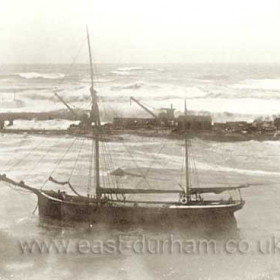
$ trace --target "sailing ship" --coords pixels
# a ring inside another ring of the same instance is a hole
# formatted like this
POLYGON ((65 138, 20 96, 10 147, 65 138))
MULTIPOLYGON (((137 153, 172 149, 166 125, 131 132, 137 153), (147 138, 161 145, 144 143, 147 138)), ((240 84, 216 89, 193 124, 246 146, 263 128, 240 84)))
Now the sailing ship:
MULTIPOLYGON (((4 174, 0 175, 0 180, 29 191, 35 194, 38 199, 38 205, 39 215, 41 219, 71 222, 87 222, 91 225, 98 223, 104 223, 113 225, 128 224, 155 224, 196 226, 199 225, 216 228, 232 226, 236 225, 234 213, 242 208, 245 203, 241 196, 240 189, 249 186, 245 184, 233 187, 192 187, 189 174, 189 147, 187 133, 187 129, 185 129, 184 147, 185 153, 185 186, 180 186, 180 188, 169 189, 147 188, 118 188, 106 187, 101 184, 100 175, 100 135, 102 135, 102 128, 101 124, 97 97, 97 93, 94 88, 93 66, 89 33, 87 29, 87 37, 91 82, 90 90, 91 100, 91 112, 89 117, 92 124, 91 128, 92 130, 94 144, 94 167, 95 177, 93 189, 95 190, 94 195, 81 195, 75 190, 69 182, 59 182, 52 177, 48 178, 54 183, 64 185, 68 184, 75 195, 70 195, 63 191, 44 190, 32 187, 22 181, 18 183, 4 174), (179 198, 175 201, 143 200, 130 200, 126 198, 130 194, 140 194, 155 195, 164 194, 168 195, 175 194, 179 198), (224 192, 232 192, 237 193, 237 197, 230 196, 227 200, 205 198, 204 195, 210 194, 219 194, 224 192)), ((186 100, 185 102, 185 120, 187 117, 186 100)))

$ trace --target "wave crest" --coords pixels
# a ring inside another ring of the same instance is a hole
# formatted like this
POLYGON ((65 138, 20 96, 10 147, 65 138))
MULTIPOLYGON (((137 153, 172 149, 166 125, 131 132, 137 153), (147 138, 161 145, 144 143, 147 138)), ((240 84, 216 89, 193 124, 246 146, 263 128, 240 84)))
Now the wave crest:
POLYGON ((116 90, 131 89, 139 89, 145 84, 142 82, 136 82, 134 83, 128 84, 120 86, 113 86, 112 85, 111 90, 116 90))
POLYGON ((140 66, 137 66, 133 67, 122 67, 118 68, 115 70, 111 72, 111 74, 125 76, 133 75, 136 71, 136 73, 143 72, 149 73, 156 72, 162 72, 165 70, 162 68, 147 68, 140 66))
POLYGON ((65 77, 65 74, 61 73, 43 73, 31 72, 27 72, 25 73, 19 73, 18 76, 25 79, 57 79, 61 79, 65 77))

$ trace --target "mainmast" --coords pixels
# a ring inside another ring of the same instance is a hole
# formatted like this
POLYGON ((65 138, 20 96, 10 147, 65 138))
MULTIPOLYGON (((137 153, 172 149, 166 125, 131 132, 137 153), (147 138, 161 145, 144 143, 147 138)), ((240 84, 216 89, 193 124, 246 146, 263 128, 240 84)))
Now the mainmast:
POLYGON ((185 98, 185 103, 184 122, 184 127, 185 145, 185 169, 186 179, 185 177, 186 183, 186 191, 185 189, 187 201, 188 203, 190 200, 190 184, 189 167, 189 162, 188 147, 187 130, 187 111, 186 100, 185 98))
POLYGON ((93 68, 92 57, 90 41, 88 29, 87 25, 86 27, 87 33, 87 37, 89 56, 90 66, 91 86, 90 91, 92 100, 92 104, 91 108, 90 119, 91 123, 93 120, 94 124, 93 133, 95 137, 95 174, 96 194, 96 198, 99 199, 101 198, 100 180, 99 163, 99 139, 100 121, 99 110, 97 100, 97 93, 94 89, 93 72, 93 68))

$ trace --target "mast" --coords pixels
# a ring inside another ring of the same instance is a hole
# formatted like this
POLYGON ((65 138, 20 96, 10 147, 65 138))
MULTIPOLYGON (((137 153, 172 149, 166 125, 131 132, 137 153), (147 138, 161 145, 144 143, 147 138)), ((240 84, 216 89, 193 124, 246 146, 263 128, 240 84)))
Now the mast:
POLYGON ((91 47, 89 34, 88 27, 86 24, 87 38, 88 46, 89 56, 90 70, 91 84, 92 90, 94 85, 93 80, 93 69, 92 58, 91 47))
POLYGON ((184 116, 184 127, 185 145, 185 169, 186 179, 185 177, 186 183, 186 191, 185 189, 187 201, 188 203, 190 200, 190 183, 189 168, 188 147, 187 130, 187 113, 186 98, 184 103, 185 107, 184 116))
POLYGON ((95 176, 96 194, 96 198, 99 200, 101 197, 100 179, 99 164, 99 139, 100 121, 99 110, 97 100, 97 95, 95 89, 94 91, 93 72, 93 68, 92 57, 90 41, 88 26, 86 26, 89 56, 90 66, 91 86, 90 90, 92 101, 90 120, 94 122, 93 133, 94 135, 95 133, 95 176))

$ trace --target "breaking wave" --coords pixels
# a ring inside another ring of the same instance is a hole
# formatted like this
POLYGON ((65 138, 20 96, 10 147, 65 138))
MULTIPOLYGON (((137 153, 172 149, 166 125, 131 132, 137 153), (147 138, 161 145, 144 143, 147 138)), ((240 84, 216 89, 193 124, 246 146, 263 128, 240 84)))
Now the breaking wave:
POLYGON ((132 74, 128 71, 121 71, 115 70, 117 71, 112 71, 111 74, 124 76, 128 76, 132 74))
POLYGON ((21 100, 4 100, 0 101, 0 108, 4 108, 8 109, 15 108, 20 108, 25 106, 25 102, 21 100))
POLYGON ((111 90, 115 90, 130 89, 137 89, 141 88, 144 84, 143 82, 134 82, 136 83, 126 84, 128 85, 117 86, 113 86, 112 85, 111 90))
POLYGON ((162 68, 147 68, 139 66, 135 66, 137 67, 122 67, 115 70, 110 73, 116 75, 127 76, 132 75, 139 72, 144 72, 148 73, 155 72, 162 72, 165 70, 162 68))
POLYGON ((229 76, 225 75, 205 75, 201 76, 198 76, 197 79, 206 80, 228 80, 229 78, 229 76))
POLYGON ((137 67, 122 67, 117 69, 117 71, 126 71, 124 72, 131 71, 153 71, 162 72, 165 70, 162 68, 148 68, 140 66, 135 66, 137 67))
POLYGON ((144 67, 138 66, 134 67, 122 67, 117 69, 117 71, 126 71, 124 72, 131 71, 139 71, 144 70, 144 67))
POLYGON ((19 92, 34 91, 44 91, 50 89, 47 87, 0 87, 0 93, 15 93, 19 92))
POLYGON ((61 79, 65 77, 65 74, 61 73, 43 73, 31 72, 28 72, 24 73, 19 73, 18 76, 25 79, 61 79))
POLYGON ((198 168, 202 170, 217 171, 217 170, 225 172, 233 172, 241 174, 250 175, 272 176, 276 176, 278 177, 280 176, 280 172, 272 171, 257 170, 241 169, 228 167, 222 166, 213 166, 206 163, 200 162, 199 162, 196 163, 197 167, 198 168))
POLYGON ((255 89, 268 90, 275 90, 279 91, 280 89, 280 79, 247 79, 242 82, 231 86, 232 88, 239 89, 250 89, 257 90, 255 89))
MULTIPOLYGON (((111 79, 100 78, 96 78, 95 80, 94 78, 94 83, 107 83, 115 81, 111 79)), ((81 82, 86 83, 90 83, 91 81, 91 79, 89 78, 83 78, 81 82)))

